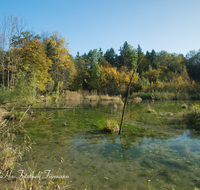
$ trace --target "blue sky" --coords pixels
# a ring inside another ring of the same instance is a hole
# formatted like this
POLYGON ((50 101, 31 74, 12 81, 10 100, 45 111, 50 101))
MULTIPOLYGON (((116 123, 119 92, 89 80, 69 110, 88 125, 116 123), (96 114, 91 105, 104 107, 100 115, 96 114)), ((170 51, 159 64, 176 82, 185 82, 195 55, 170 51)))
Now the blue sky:
POLYGON ((119 48, 126 41, 136 49, 139 43, 144 53, 153 49, 157 52, 165 50, 171 53, 180 53, 185 54, 191 50, 196 50, 200 49, 200 0, 98 0, 13 0, 6 0, 1 3, 0 24, 2 20, 4 13, 7 15, 11 14, 23 18, 27 23, 27 28, 31 30, 34 29, 35 33, 59 31, 69 44, 70 53, 75 56, 79 50, 81 55, 90 51, 88 50, 102 48, 103 52, 113 47, 116 53, 119 53, 119 48))

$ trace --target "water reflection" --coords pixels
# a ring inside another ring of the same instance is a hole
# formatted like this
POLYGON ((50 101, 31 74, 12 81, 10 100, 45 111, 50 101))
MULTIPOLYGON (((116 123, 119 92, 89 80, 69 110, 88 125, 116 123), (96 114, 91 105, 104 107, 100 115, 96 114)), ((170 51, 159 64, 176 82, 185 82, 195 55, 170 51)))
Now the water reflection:
MULTIPOLYGON (((152 189, 194 189, 194 186, 200 187, 200 141, 199 133, 181 128, 174 128, 170 125, 168 125, 164 117, 152 116, 143 111, 146 105, 129 106, 126 119, 123 128, 126 132, 123 132, 121 136, 114 134, 105 134, 98 129, 102 123, 103 119, 111 117, 111 104, 106 106, 99 103, 90 104, 82 109, 72 110, 51 110, 39 111, 35 113, 36 117, 35 121, 27 123, 25 127, 30 133, 36 144, 32 147, 33 151, 25 156, 22 165, 26 166, 26 162, 32 162, 37 163, 38 169, 47 164, 46 168, 56 173, 59 166, 62 172, 69 176, 76 189, 84 189, 83 182, 87 182, 88 186, 92 189, 148 189, 147 181, 151 179, 151 185, 152 189), (62 164, 58 164, 61 157, 65 160, 62 164), (51 120, 47 118, 51 115, 51 120), (150 124, 146 124, 148 119, 150 124), (66 121, 66 126, 62 125, 66 121), (138 112, 134 109, 137 108, 138 112)), ((118 115, 119 106, 115 114, 113 111, 112 115, 118 115)))
POLYGON ((154 139, 146 136, 137 138, 139 140, 128 140, 124 137, 120 136, 112 136, 100 134, 98 135, 77 135, 67 136, 66 140, 62 135, 58 140, 64 143, 54 143, 46 141, 42 145, 39 143, 34 146, 32 154, 25 158, 24 162, 29 162, 29 159, 35 155, 40 155, 40 158, 36 159, 40 167, 47 164, 47 168, 55 172, 57 171, 58 163, 61 156, 66 161, 60 165, 62 171, 69 175, 74 184, 77 189, 83 188, 83 181, 86 181, 91 189, 99 187, 99 189, 107 188, 112 189, 115 185, 117 179, 118 189, 126 188, 131 186, 137 188, 146 189, 146 180, 150 179, 153 185, 156 189, 162 187, 165 183, 169 187, 176 186, 181 188, 186 187, 191 188, 194 184, 198 187, 198 183, 193 183, 195 182, 189 178, 199 176, 198 172, 199 172, 200 165, 199 161, 200 157, 199 152, 200 142, 190 138, 191 133, 187 131, 175 138, 169 138, 165 141, 158 139, 159 138, 154 139), (187 182, 183 180, 187 178, 187 182), (124 181, 127 183, 119 183, 124 181))

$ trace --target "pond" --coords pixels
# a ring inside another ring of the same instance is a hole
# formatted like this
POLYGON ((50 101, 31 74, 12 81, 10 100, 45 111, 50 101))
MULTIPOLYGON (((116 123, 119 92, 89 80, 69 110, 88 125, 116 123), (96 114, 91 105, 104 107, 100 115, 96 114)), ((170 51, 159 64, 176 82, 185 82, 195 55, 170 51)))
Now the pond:
MULTIPOLYGON (((122 110, 122 106, 111 102, 93 102, 81 103, 75 106, 82 106, 78 109, 46 109, 34 110, 34 119, 25 122, 24 128, 29 132, 32 139, 36 144, 32 145, 32 151, 25 155, 21 164, 26 167, 26 163, 33 167, 39 169, 46 166, 42 171, 46 171, 45 175, 50 174, 52 176, 61 175, 69 178, 68 183, 75 189, 117 189, 144 190, 149 189, 148 182, 152 190, 157 189, 193 189, 196 187, 200 188, 200 132, 189 130, 182 120, 182 115, 187 111, 181 108, 182 101, 156 101, 152 104, 151 102, 143 101, 141 103, 135 104, 131 104, 127 106, 126 115, 122 135, 104 133, 102 129, 107 119, 114 118, 120 123, 120 118, 122 110), (148 104, 156 110, 157 114, 148 113, 147 108, 148 104)), ((183 102, 188 105, 188 109, 190 109, 192 102, 183 102)), ((64 106, 71 106, 72 102, 64 106)))

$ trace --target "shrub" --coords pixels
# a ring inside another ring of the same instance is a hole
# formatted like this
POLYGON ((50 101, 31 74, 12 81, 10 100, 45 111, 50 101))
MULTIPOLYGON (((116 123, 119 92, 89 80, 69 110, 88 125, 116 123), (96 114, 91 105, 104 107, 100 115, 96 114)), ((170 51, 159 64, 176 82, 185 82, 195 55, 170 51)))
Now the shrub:
POLYGON ((138 103, 142 101, 142 98, 140 97, 135 97, 133 100, 134 103, 138 103))
POLYGON ((186 121, 190 126, 191 127, 197 130, 200 130, 200 107, 199 105, 195 103, 192 107, 192 108, 191 112, 187 115, 186 121))
POLYGON ((12 91, 4 87, 1 87, 0 90, 0 103, 2 104, 10 101, 10 99, 12 91))

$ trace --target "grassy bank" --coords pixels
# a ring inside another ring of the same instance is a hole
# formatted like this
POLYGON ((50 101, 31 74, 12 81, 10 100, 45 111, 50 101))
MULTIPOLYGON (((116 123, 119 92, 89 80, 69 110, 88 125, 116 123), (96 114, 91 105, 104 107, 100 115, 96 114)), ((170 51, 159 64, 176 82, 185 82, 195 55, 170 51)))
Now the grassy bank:
POLYGON ((150 92, 138 92, 132 93, 129 99, 132 100, 136 97, 141 97, 142 99, 155 100, 198 100, 200 99, 200 95, 198 93, 196 94, 191 94, 187 92, 181 92, 183 93, 177 92, 165 92, 154 91, 150 92))

